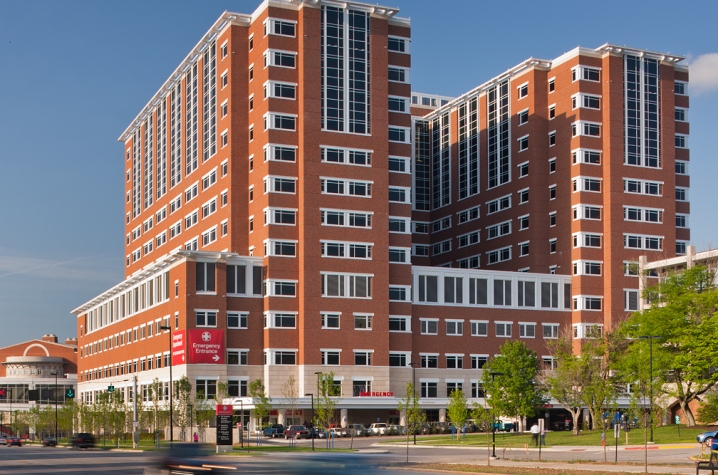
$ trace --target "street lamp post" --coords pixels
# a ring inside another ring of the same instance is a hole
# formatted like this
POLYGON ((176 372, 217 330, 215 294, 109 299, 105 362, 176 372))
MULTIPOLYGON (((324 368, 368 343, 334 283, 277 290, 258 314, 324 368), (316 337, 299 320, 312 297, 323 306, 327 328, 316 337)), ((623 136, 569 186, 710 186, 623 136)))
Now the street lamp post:
POLYGON ((57 395, 57 385, 58 371, 56 370, 52 370, 50 374, 55 376, 55 388, 54 392, 55 406, 55 439, 57 442, 58 438, 58 416, 57 395))
MULTIPOLYGON (((310 395, 311 399, 312 421, 313 420, 314 414, 314 402, 313 398, 314 394, 312 393, 307 393, 306 392, 305 397, 310 395)), ((314 432, 311 432, 312 446, 312 451, 315 451, 314 434, 314 432)))
MULTIPOLYGON (((496 459, 495 444, 495 429, 496 427, 494 417, 495 419, 495 415, 493 405, 492 406, 491 413, 492 435, 492 458, 496 459)), ((497 372, 490 372, 491 379, 493 385, 494 379, 495 381, 495 376, 503 376, 503 373, 497 372)), ((485 396, 486 398, 486 393, 485 396)))
POLYGON ((170 430, 170 445, 172 448, 173 442, 173 397, 172 364, 172 337, 171 326, 164 326, 160 326, 160 330, 167 330, 169 337, 169 349, 170 353, 169 358, 169 408, 170 430))
POLYGON ((639 339, 645 339, 649 340, 649 373, 650 375, 649 396, 650 402, 649 400, 650 432, 650 442, 653 443, 653 378, 652 355, 652 342, 654 339, 661 338, 660 336, 652 335, 648 335, 644 336, 639 336, 639 339))
MULTIPOLYGON (((412 368, 412 383, 413 387, 412 402, 416 398, 415 371, 416 367, 421 365, 417 362, 410 362, 409 364, 412 368)), ((413 434, 413 444, 416 445, 416 431, 414 427, 413 434)), ((408 411, 407 412, 407 429, 409 428, 408 411)))

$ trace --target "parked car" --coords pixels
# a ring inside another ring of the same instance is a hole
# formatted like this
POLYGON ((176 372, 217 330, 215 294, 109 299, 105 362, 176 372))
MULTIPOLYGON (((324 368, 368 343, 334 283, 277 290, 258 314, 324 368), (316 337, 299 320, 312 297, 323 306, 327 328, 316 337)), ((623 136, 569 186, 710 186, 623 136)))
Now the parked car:
POLYGON ((200 473, 221 474, 234 473, 237 467, 225 466, 210 458, 211 451, 201 444, 191 443, 174 443, 170 448, 159 452, 157 457, 151 465, 144 470, 144 474, 167 473, 198 474, 200 473))
POLYGON ((3 435, 0 435, 0 445, 5 445, 7 441, 7 436, 3 435))
POLYGON ((349 434, 345 429, 341 428, 333 428, 329 429, 329 436, 334 438, 349 437, 349 434))
POLYGON ((303 425, 291 425, 285 429, 284 434, 284 439, 293 438, 310 438, 310 433, 308 429, 303 425))
POLYGON ((408 429, 404 426, 394 425, 389 425, 387 429, 387 434, 392 435, 406 435, 408 429))
POLYGON ((263 429, 263 435, 266 437, 270 437, 275 438, 280 437, 284 435, 285 427, 281 424, 273 424, 263 429))
POLYGON ((714 439, 718 438, 718 431, 709 431, 698 434, 696 438, 699 444, 700 443, 711 444, 714 439))
POLYGON ((346 429, 349 435, 356 437, 366 436, 370 435, 369 430, 361 424, 349 424, 346 429))
POLYGON ((374 423, 370 425, 369 429, 371 433, 371 435, 377 435, 381 436, 386 435, 387 429, 387 424, 385 423, 374 423))
POLYGON ((20 447, 22 446, 22 439, 18 437, 14 436, 8 436, 6 439, 6 446, 12 446, 14 445, 20 447))
POLYGON ((95 444, 94 436, 89 433, 74 433, 71 439, 72 447, 75 448, 93 448, 95 444))
POLYGON ((42 440, 42 445, 44 446, 53 447, 57 446, 57 442, 55 438, 51 437, 44 437, 42 440))

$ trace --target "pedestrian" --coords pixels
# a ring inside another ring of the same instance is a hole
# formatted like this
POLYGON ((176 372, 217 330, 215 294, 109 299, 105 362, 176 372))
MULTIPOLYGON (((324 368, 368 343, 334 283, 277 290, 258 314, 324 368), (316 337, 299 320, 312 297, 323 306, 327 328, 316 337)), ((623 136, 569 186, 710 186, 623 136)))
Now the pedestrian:
POLYGON ((198 434, 195 432, 193 436, 193 439, 194 443, 198 443, 198 434))
POLYGON ((539 438, 539 428, 537 424, 533 424, 530 430, 532 438, 532 442, 537 446, 538 446, 539 438))

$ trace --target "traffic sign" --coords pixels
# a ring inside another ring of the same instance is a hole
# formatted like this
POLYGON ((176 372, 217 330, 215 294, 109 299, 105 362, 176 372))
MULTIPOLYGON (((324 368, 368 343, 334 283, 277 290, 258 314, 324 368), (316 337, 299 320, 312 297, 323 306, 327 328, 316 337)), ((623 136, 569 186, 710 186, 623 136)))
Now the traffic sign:
POLYGON ((67 389, 65 397, 68 399, 73 399, 75 396, 74 389, 67 389))
POLYGON ((108 392, 114 392, 115 389, 114 386, 108 386, 108 392))
POLYGON ((7 392, 6 388, 0 388, 0 399, 5 399, 7 396, 7 392))

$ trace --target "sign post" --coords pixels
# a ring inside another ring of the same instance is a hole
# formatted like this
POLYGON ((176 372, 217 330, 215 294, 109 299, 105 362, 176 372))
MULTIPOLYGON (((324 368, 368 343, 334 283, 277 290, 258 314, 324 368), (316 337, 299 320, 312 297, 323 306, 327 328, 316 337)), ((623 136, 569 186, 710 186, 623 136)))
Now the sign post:
POLYGON ((678 435, 680 438, 680 416, 676 415, 675 418, 675 422, 677 426, 678 430, 678 435))
POLYGON ((233 405, 216 405, 216 437, 217 453, 224 452, 229 452, 232 450, 233 438, 233 426, 232 422, 233 410, 233 405))

